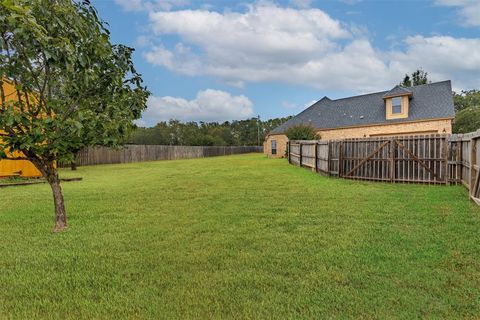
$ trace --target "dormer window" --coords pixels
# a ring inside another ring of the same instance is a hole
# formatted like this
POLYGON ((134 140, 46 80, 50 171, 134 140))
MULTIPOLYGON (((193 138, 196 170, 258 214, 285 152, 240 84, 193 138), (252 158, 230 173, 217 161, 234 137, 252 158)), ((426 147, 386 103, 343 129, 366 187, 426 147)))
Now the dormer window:
POLYGON ((396 97, 392 98, 392 114, 401 114, 402 112, 402 97, 396 97))
POLYGON ((413 96, 412 91, 407 88, 396 86, 391 90, 385 94, 384 94, 383 98, 385 102, 385 109, 386 119, 389 120, 397 119, 408 118, 409 112, 409 103, 413 96))
POLYGON ((401 96, 385 98, 386 119, 388 120, 395 119, 408 118, 409 104, 409 97, 405 95, 406 96, 401 96))

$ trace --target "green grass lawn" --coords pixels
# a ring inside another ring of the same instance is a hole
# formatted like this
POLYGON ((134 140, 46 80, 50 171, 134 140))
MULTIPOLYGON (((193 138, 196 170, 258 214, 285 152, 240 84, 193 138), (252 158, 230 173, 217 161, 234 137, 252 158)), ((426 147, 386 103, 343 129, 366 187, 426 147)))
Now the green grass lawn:
POLYGON ((467 191, 461 186, 396 185, 345 180, 323 177, 297 167, 289 166, 285 159, 273 160, 258 154, 188 160, 88 167, 82 167, 76 172, 62 171, 62 177, 82 176, 84 181, 63 183, 69 217, 69 230, 60 234, 52 234, 53 208, 49 185, 37 185, 0 189, 0 318, 85 318, 164 318, 168 319, 245 318, 476 318, 480 317, 480 208, 469 201, 467 191))

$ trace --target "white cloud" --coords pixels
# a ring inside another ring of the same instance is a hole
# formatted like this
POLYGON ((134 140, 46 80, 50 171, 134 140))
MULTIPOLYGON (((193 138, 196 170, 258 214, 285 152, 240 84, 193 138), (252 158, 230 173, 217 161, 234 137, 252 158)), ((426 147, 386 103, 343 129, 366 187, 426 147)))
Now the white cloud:
MULTIPOLYGON (((269 56, 273 53, 279 52, 275 55, 302 54, 308 54, 318 50, 323 51, 334 45, 330 39, 346 38, 350 36, 348 31, 342 27, 338 21, 332 19, 322 11, 318 9, 298 10, 290 8, 282 8, 272 4, 251 5, 246 13, 230 12, 220 13, 212 11, 198 10, 186 10, 170 12, 154 12, 150 14, 153 31, 158 35, 171 34, 178 34, 187 42, 200 46, 211 54, 224 60, 224 49, 241 49, 242 53, 269 56)), ((243 60, 248 57, 239 57, 235 57, 243 60)))
POLYGON ((455 38, 446 36, 425 37, 421 36, 408 37, 405 41, 407 46, 406 52, 396 52, 392 54, 390 66, 392 70, 413 70, 420 66, 427 71, 432 79, 454 79, 453 84, 457 90, 461 88, 476 88, 480 87, 480 77, 478 77, 478 70, 480 70, 480 39, 455 38))
POLYGON ((176 7, 183 7, 189 4, 189 1, 187 0, 157 0, 153 5, 161 10, 167 10, 165 11, 171 10, 176 7))
MULTIPOLYGON (((182 41, 172 48, 157 45, 144 54, 146 60, 155 65, 162 66, 173 71, 190 75, 214 75, 230 83, 266 81, 280 81, 303 84, 311 80, 316 80, 311 85, 318 87, 329 87, 330 77, 341 72, 327 65, 332 60, 339 59, 346 60, 344 77, 335 82, 350 81, 347 77, 359 74, 357 58, 365 58, 365 62, 371 67, 370 55, 377 56, 370 45, 361 40, 352 41, 346 46, 339 45, 338 41, 352 39, 352 33, 338 21, 331 18, 320 9, 301 9, 285 8, 269 3, 250 5, 245 13, 227 12, 223 13, 201 10, 184 10, 169 12, 154 12, 150 14, 151 28, 158 37, 167 34, 179 35, 182 41), (363 57, 351 50, 357 48, 361 49, 369 55, 363 57), (334 74, 324 73, 332 70, 334 74)), ((372 67, 378 68, 378 64, 372 67)))
POLYGON ((356 92, 369 92, 388 88, 399 82, 403 75, 422 67, 428 72, 432 81, 452 79, 455 86, 467 88, 479 86, 477 72, 480 68, 479 60, 480 38, 468 39, 438 36, 426 37, 418 35, 406 38, 402 43, 402 49, 383 51, 375 48, 367 38, 368 34, 361 26, 348 25, 332 18, 324 12, 316 8, 300 9, 282 7, 269 2, 260 2, 248 6, 245 12, 226 11, 222 13, 203 9, 199 10, 155 11, 150 12, 151 28, 158 43, 144 52, 145 59, 153 65, 161 66, 175 72, 192 76, 207 75, 218 77, 226 83, 241 88, 247 82, 279 82, 310 86, 321 89, 345 90, 356 92), (167 46, 159 44, 158 39, 165 35, 176 35, 180 40, 175 45, 167 46))
POLYGON ((233 96, 227 92, 218 90, 208 89, 203 91, 199 91, 194 99, 188 100, 182 98, 166 96, 162 97, 150 96, 147 102, 147 109, 144 113, 141 120, 136 124, 144 126, 148 125, 151 126, 161 121, 167 121, 171 119, 176 119, 182 121, 221 121, 242 119, 253 116, 253 105, 249 98, 243 95, 233 96))
POLYGON ((159 10, 169 11, 176 7, 181 7, 185 6, 189 4, 189 0, 154 0, 150 1, 140 0, 114 0, 116 4, 122 7, 122 9, 126 11, 159 10))
POLYGON ((173 71, 191 76, 201 74, 201 69, 205 67, 199 57, 191 53, 191 49, 181 43, 177 43, 171 52, 162 45, 153 46, 150 50, 144 53, 144 56, 146 60, 154 65, 162 66, 173 71))
POLYGON ((435 3, 442 6, 457 7, 459 11, 458 12, 462 18, 463 25, 472 26, 480 26, 480 1, 476 0, 437 0, 435 3))

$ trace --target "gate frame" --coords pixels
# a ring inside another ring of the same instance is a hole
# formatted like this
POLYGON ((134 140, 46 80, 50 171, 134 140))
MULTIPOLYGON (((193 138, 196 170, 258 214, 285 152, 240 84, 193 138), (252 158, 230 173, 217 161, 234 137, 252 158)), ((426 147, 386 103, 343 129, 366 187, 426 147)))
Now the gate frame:
POLYGON ((470 163, 470 189, 469 195, 472 200, 480 206, 479 182, 480 178, 480 169, 478 165, 477 152, 477 144, 480 138, 480 136, 476 135, 471 138, 470 163))

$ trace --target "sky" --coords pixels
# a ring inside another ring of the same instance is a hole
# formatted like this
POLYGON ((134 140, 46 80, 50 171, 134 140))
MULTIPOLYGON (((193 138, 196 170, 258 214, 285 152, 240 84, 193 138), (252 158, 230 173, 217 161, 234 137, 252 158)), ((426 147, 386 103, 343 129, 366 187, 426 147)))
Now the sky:
POLYGON ((388 90, 400 82, 405 74, 421 68, 427 72, 430 81, 451 80, 454 91, 480 89, 480 0, 382 1, 353 0, 213 1, 181 0, 92 0, 101 18, 109 24, 112 42, 125 44, 135 48, 134 62, 151 94, 139 125, 152 126, 161 121, 176 119, 183 121, 215 121, 240 120, 259 115, 263 120, 296 114, 324 96, 334 99, 360 94, 388 90))

